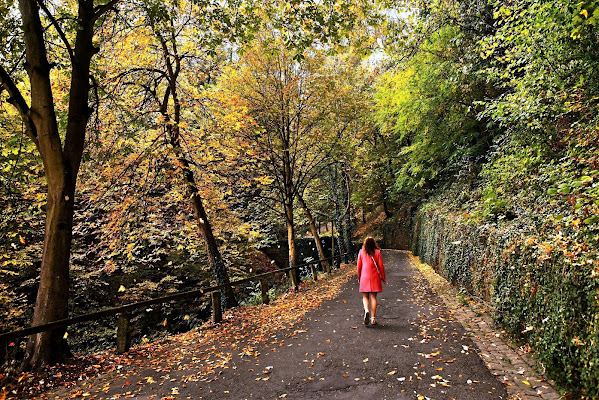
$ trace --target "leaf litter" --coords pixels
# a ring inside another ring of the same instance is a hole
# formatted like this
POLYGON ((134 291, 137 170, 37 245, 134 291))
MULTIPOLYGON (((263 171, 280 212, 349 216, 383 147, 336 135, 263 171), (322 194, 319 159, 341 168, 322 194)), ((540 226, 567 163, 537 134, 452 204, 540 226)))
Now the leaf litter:
MULTIPOLYGON (((222 322, 218 324, 208 321, 188 332, 167 337, 161 340, 132 347, 128 353, 120 355, 111 350, 89 355, 75 355, 71 364, 60 364, 47 368, 40 373, 24 373, 11 386, 2 384, 0 399, 61 398, 81 398, 97 400, 111 398, 131 397, 142 391, 145 385, 151 385, 155 389, 166 384, 178 383, 167 394, 177 395, 188 382, 211 381, 219 379, 216 371, 229 368, 229 362, 234 354, 249 358, 257 358, 260 354, 255 347, 263 344, 278 347, 285 345, 284 340, 276 338, 275 333, 291 328, 299 324, 307 312, 317 307, 325 300, 334 298, 340 291, 341 286, 355 274, 354 269, 345 265, 339 272, 329 275, 328 279, 302 282, 297 291, 289 290, 268 305, 242 306, 227 311, 222 322), (184 372, 177 380, 171 379, 169 373, 184 372)), ((306 331, 298 329, 288 336, 292 337, 306 331)), ((269 379, 268 375, 261 374, 261 380, 269 379)))

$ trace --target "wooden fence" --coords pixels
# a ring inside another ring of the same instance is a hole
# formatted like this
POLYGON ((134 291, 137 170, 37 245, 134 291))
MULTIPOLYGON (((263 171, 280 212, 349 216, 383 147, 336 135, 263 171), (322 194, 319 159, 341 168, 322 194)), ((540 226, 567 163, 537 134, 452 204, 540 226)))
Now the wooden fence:
POLYGON ((331 257, 260 274, 232 282, 228 284, 212 286, 184 292, 180 292, 166 296, 106 309, 88 314, 77 316, 19 330, 0 334, 0 366, 4 363, 11 341, 53 329, 65 327, 79 323, 96 320, 118 314, 116 346, 117 352, 121 354, 129 350, 131 339, 131 312, 138 309, 147 307, 151 305, 162 304, 178 300, 190 298, 196 298, 207 294, 211 295, 213 313, 211 318, 217 323, 222 320, 221 298, 220 290, 228 287, 232 287, 251 282, 259 282, 262 303, 267 304, 269 300, 268 292, 269 288, 266 278, 281 273, 288 273, 294 290, 297 286, 295 274, 292 270, 298 270, 302 267, 309 267, 314 280, 318 279, 317 265, 324 265, 323 271, 329 272, 328 261, 341 260, 342 256, 347 264, 347 255, 338 255, 331 257))

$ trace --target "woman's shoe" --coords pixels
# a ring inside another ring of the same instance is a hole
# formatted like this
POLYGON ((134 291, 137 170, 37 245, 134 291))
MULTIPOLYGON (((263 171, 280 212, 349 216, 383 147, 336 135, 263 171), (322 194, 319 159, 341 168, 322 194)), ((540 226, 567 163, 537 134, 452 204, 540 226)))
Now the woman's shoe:
POLYGON ((369 311, 365 311, 364 316, 364 324, 367 325, 368 325, 370 319, 370 315, 369 311))
POLYGON ((373 318, 370 318, 370 324, 373 325, 377 325, 377 323, 375 317, 371 317, 373 318))

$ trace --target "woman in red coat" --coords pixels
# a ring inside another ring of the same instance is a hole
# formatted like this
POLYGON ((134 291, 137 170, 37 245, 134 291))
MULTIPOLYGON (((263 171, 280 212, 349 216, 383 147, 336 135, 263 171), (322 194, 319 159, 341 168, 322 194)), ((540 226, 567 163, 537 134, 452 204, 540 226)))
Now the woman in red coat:
POLYGON ((376 326, 376 320, 375 316, 377 304, 377 293, 382 291, 382 282, 386 282, 386 276, 380 250, 373 237, 367 237, 364 241, 363 246, 359 253, 357 263, 357 274, 360 285, 359 291, 363 294, 364 316, 364 325, 370 323, 376 326))

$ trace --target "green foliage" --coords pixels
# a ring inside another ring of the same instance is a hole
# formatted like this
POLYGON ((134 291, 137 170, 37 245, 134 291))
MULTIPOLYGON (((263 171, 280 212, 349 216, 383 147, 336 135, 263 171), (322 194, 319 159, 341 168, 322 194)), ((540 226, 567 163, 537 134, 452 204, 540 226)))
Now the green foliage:
POLYGON ((2 27, 0 30, 0 58, 2 66, 10 70, 15 67, 15 62, 20 59, 20 54, 23 50, 24 46, 20 39, 21 29, 20 22, 16 17, 17 11, 17 7, 14 1, 10 0, 0 0, 0 23, 2 27))
POLYGON ((397 140, 396 188, 400 201, 411 201, 425 195, 432 195, 421 207, 415 223, 417 241, 412 244, 423 260, 437 266, 448 279, 495 304, 497 321, 517 339, 530 344, 552 378, 568 391, 591 398, 598 398, 599 276, 599 155, 599 78, 596 22, 599 14, 597 1, 530 2, 431 2, 416 8, 412 32, 426 35, 404 40, 411 45, 411 57, 379 85, 377 121, 382 132, 397 140), (451 104, 456 100, 463 103, 462 109, 451 104))
POLYGON ((419 18, 405 35, 416 35, 422 38, 414 41, 409 57, 381 77, 377 85, 376 121, 381 134, 390 145, 386 147, 393 153, 386 156, 393 181, 394 194, 404 199, 416 199, 433 191, 458 177, 467 177, 472 175, 491 144, 495 131, 478 115, 481 110, 480 101, 493 95, 493 87, 488 85, 480 74, 487 62, 473 55, 479 39, 487 34, 477 19, 484 19, 485 10, 470 10, 471 14, 462 14, 460 7, 445 9, 446 3, 435 3, 420 10, 419 18), (445 14, 439 21, 431 16, 438 7, 445 14), (451 15, 456 19, 445 18, 451 15))

